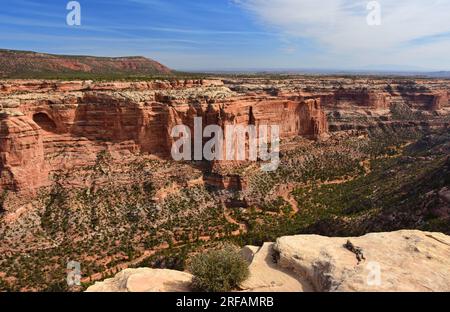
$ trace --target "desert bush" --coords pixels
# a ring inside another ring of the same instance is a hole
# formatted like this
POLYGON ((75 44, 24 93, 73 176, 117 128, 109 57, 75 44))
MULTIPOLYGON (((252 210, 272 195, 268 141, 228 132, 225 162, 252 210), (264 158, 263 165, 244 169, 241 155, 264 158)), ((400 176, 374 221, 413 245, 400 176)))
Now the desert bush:
POLYGON ((248 264, 240 255, 238 249, 232 245, 226 245, 222 250, 211 250, 193 257, 189 266, 190 271, 194 277, 192 283, 193 288, 198 291, 213 292, 226 292, 237 288, 249 275, 248 264))

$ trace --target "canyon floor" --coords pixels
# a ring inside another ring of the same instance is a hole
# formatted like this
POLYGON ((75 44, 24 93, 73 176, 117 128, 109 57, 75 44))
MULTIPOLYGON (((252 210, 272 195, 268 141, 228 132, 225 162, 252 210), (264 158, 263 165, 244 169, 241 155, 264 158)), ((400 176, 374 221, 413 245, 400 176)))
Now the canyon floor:
POLYGON ((329 77, 249 78, 226 77, 208 80, 112 82, 74 81, 9 80, 0 81, 0 192, 0 291, 82 291, 95 282, 110 277, 127 268, 145 267, 184 270, 189 256, 229 241, 241 246, 252 245, 260 246, 284 236, 306 234, 341 237, 360 236, 370 233, 412 229, 450 234, 450 83, 446 80, 329 77), (281 163, 275 172, 260 171, 261 162, 176 162, 167 157, 171 147, 170 129, 177 124, 191 124, 194 116, 201 116, 206 124, 281 124, 281 163), (66 268, 69 261, 81 262, 82 287, 68 289, 66 268))

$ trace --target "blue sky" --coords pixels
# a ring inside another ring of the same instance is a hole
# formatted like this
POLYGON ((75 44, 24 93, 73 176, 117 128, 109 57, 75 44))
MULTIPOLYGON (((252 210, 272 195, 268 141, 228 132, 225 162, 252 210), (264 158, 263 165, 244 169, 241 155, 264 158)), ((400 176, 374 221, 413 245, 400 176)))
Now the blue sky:
POLYGON ((381 26, 369 26, 366 21, 368 1, 360 0, 142 0, 79 0, 81 7, 81 26, 67 26, 66 21, 68 0, 2 0, 0 8, 0 48, 28 50, 53 53, 111 56, 141 55, 156 59, 172 68, 182 70, 249 69, 285 69, 308 68, 349 69, 378 68, 440 70, 450 70, 450 0, 380 0, 382 22, 381 26))

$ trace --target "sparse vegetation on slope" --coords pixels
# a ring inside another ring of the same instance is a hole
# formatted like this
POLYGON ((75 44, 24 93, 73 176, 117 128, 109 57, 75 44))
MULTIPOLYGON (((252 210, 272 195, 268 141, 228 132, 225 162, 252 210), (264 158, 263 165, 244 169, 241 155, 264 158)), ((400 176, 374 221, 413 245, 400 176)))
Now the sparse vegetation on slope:
POLYGON ((116 79, 138 77, 165 76, 172 74, 171 70, 165 66, 153 60, 142 57, 116 57, 118 58, 105 57, 57 55, 24 51, 6 50, 0 50, 0 78, 33 79, 53 79, 57 78, 62 79, 116 79))

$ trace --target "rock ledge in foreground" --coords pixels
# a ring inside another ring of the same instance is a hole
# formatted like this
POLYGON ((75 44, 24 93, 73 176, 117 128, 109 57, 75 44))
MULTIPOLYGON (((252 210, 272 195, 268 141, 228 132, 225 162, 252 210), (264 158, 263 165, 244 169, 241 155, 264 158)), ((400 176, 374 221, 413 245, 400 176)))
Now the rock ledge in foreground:
MULTIPOLYGON (((241 253, 249 263, 250 276, 241 286, 242 291, 255 292, 302 292, 315 291, 328 292, 337 291, 346 292, 369 291, 374 292, 385 291, 389 292, 406 291, 429 291, 446 292, 450 291, 450 237, 441 233, 433 233, 409 230, 389 233, 376 233, 354 238, 332 238, 315 235, 300 235, 279 238, 276 243, 267 243, 260 247, 246 246, 241 253)), ((193 276, 184 272, 144 268, 142 269, 128 269, 119 273, 113 278, 89 287, 88 292, 179 292, 188 291, 193 276)))

